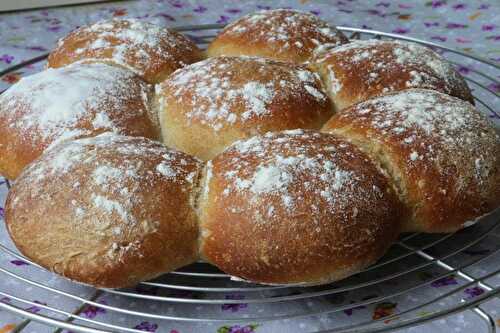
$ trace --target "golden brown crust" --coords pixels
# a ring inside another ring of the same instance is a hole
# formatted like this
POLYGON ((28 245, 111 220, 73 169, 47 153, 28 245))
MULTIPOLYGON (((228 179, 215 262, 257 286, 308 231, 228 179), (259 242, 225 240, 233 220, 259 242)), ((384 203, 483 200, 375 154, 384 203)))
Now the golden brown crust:
POLYGON ((207 53, 210 57, 223 55, 236 56, 242 55, 257 56, 296 63, 302 63, 308 60, 317 46, 327 43, 337 45, 349 42, 347 38, 339 31, 310 13, 287 9, 278 9, 276 10, 260 11, 245 16, 230 24, 221 31, 208 47, 207 53))
POLYGON ((133 19, 113 19, 78 28, 59 41, 58 45, 51 53, 48 58, 48 67, 58 68, 76 62, 104 62, 125 67, 139 75, 149 83, 156 83, 160 82, 177 69, 202 59, 202 53, 193 42, 183 35, 175 31, 133 19))
POLYGON ((142 136, 154 139, 160 137, 157 121, 149 106, 152 93, 152 88, 131 72, 125 69, 103 64, 75 64, 63 68, 51 69, 26 77, 11 87, 0 96, 0 160, 0 173, 10 179, 15 179, 24 167, 35 159, 48 147, 66 140, 97 135, 107 131, 134 136, 142 136))
POLYGON ((268 134, 237 142, 208 163, 202 195, 199 206, 201 234, 201 254, 210 262, 229 274, 251 281, 274 284, 320 284, 343 278, 354 273, 379 259, 399 234, 400 205, 385 179, 363 153, 352 145, 334 136, 310 131, 295 130, 268 134))
POLYGON ((271 131, 300 128, 319 129, 329 118, 332 114, 331 104, 323 90, 318 76, 308 70, 303 66, 254 57, 216 57, 179 69, 168 79, 157 86, 158 110, 164 143, 205 160, 210 159, 236 140, 271 131))
POLYGON ((500 138, 486 118, 470 104, 453 97, 430 90, 411 89, 376 98, 357 104, 338 113, 323 127, 322 131, 339 135, 354 143, 368 154, 385 169, 390 176, 402 199, 412 213, 403 228, 407 231, 432 232, 452 232, 462 228, 500 205, 500 138))
POLYGON ((23 172, 9 192, 6 205, 6 224, 13 241, 22 253, 44 267, 73 280, 99 287, 109 287, 113 288, 129 286, 193 262, 197 256, 198 227, 192 201, 193 191, 201 165, 199 161, 183 153, 167 149, 159 143, 143 138, 126 137, 107 133, 96 137, 67 142, 49 150, 23 172))
POLYGON ((414 43, 397 41, 363 40, 332 48, 328 47, 316 50, 316 54, 311 61, 310 67, 321 75, 331 99, 338 110, 379 95, 410 88, 422 88, 436 90, 462 99, 474 104, 474 99, 464 79, 453 67, 450 63, 429 48, 414 43))

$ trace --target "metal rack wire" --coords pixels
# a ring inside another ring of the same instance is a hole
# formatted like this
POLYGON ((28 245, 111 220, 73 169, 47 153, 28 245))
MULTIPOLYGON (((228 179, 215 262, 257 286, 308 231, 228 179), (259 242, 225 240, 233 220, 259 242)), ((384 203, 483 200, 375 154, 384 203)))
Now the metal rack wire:
MULTIPOLYGON (((202 323, 237 323, 250 321, 269 322, 302 318, 331 318, 342 312, 407 297, 415 292, 427 294, 426 298, 394 313, 376 318, 356 317, 348 325, 326 320, 323 328, 316 332, 381 332, 418 325, 438 318, 465 311, 471 312, 483 321, 488 332, 495 332, 495 322, 483 305, 500 294, 500 267, 491 267, 490 262, 496 260, 500 263, 500 227, 500 210, 482 218, 481 222, 458 233, 442 235, 404 234, 381 261, 347 280, 325 286, 302 288, 257 285, 232 280, 230 276, 205 263, 200 262, 171 273, 153 281, 141 283, 137 288, 118 290, 93 290, 85 296, 51 286, 45 281, 37 281, 10 268, 0 266, 0 279, 9 279, 38 290, 46 292, 75 302, 77 306, 70 310, 33 302, 8 290, 0 290, 0 297, 7 297, 11 302, 0 302, 0 309, 8 310, 27 319, 18 326, 18 332, 32 320, 56 327, 56 332, 66 329, 76 332, 142 332, 136 328, 125 327, 118 321, 81 317, 81 313, 88 306, 98 307, 113 313, 132 317, 197 324, 202 323), (224 305, 243 303, 266 307, 266 311, 252 317, 210 315, 210 309, 224 305), (435 292, 429 286, 452 276, 460 280, 452 287, 443 292, 435 292), (206 313, 195 316, 185 316, 183 308, 205 305, 206 313), (493 244, 493 249, 474 256, 467 255, 484 243, 493 244), (139 302, 150 309, 161 309, 166 304, 172 306, 169 311, 155 310, 139 310, 130 304, 139 302), (475 297, 464 297, 463 291, 475 287, 483 291, 475 297), (115 304, 99 302, 104 296, 127 301, 115 304), (347 292, 359 301, 346 303, 341 299, 347 292), (40 314, 27 311, 25 306, 36 306, 43 310, 40 314), (238 293, 240 297, 232 298, 223 297, 225 293, 238 293), (374 289, 383 290, 379 295, 370 295, 374 289)), ((478 108, 493 118, 500 118, 494 107, 498 94, 489 86, 500 83, 494 78, 500 74, 500 67, 484 59, 422 40, 372 30, 338 27, 343 31, 351 34, 352 39, 383 38, 408 40, 423 44, 444 52, 446 57, 458 66, 468 64, 470 73, 466 78, 474 93, 478 108)), ((212 39, 221 25, 205 25, 201 26, 184 26, 176 29, 191 35, 202 48, 212 39)), ((36 269, 43 269, 18 253, 12 246, 0 243, 0 253, 28 263, 36 269)), ((0 72, 1 76, 45 59, 46 54, 0 72)), ((8 181, 3 186, 10 188, 8 181)))

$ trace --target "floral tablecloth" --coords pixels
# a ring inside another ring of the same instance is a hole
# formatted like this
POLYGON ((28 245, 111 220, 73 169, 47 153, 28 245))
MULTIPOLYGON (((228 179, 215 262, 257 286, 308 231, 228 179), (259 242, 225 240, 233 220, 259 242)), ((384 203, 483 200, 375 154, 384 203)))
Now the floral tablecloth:
MULTIPOLYGON (((364 1, 348 0, 326 1, 234 1, 146 0, 142 1, 126 1, 0 14, 0 70, 47 52, 53 47, 57 39, 78 26, 105 18, 116 17, 133 17, 168 26, 216 23, 226 23, 246 13, 261 9, 290 7, 309 11, 336 25, 380 30, 432 41, 464 52, 478 55, 500 65, 500 2, 495 0, 473 1, 364 1)), ((145 319, 120 314, 95 306, 86 306, 80 309, 79 316, 84 319, 93 319, 150 332, 184 333, 191 332, 245 333, 256 332, 307 332, 343 326, 361 319, 376 319, 401 311, 405 305, 445 291, 465 282, 456 275, 435 281, 424 291, 387 302, 349 308, 334 315, 317 316, 313 318, 282 320, 266 323, 251 320, 237 325, 225 324, 195 324, 145 319)), ((244 296, 237 294, 220 295, 228 299, 242 299, 240 304, 225 304, 209 307, 204 305, 180 306, 169 304, 158 305, 106 294, 97 297, 96 301, 104 305, 117 305, 165 314, 181 314, 185 316, 210 315, 230 318, 231 316, 250 317, 268 312, 281 313, 280 305, 264 306, 245 303, 244 296)), ((0 276, 0 302, 16 303, 15 299, 1 296, 3 291, 34 301, 31 305, 16 304, 31 312, 44 314, 63 320, 68 316, 62 313, 47 312, 42 306, 47 304, 73 313, 82 303, 76 299, 70 299, 19 281, 2 272, 0 276)), ((94 295, 94 289, 73 284, 6 254, 0 251, 0 268, 36 281, 43 281, 46 285, 86 299, 94 295)), ((472 312, 468 311, 406 330, 410 332, 477 332, 486 330, 485 324, 472 312)), ((17 332, 52 332, 54 329, 0 310, 0 333, 17 332)), ((22 76, 42 69, 44 63, 39 63, 0 77, 0 91, 17 81, 22 76)), ((498 236, 491 237, 469 251, 461 261, 499 248, 498 236)), ((465 76, 475 77, 474 70, 486 68, 473 61, 465 61, 457 68, 465 76)), ((457 301, 473 298, 485 292, 480 286, 465 288, 457 301)), ((482 305, 495 320, 500 319, 500 302, 494 300, 482 305)), ((300 311, 328 305, 304 302, 285 305, 300 311)), ((349 304, 363 296, 346 293, 342 299, 327 300, 336 304, 349 304)), ((7 236, 4 226, 0 223, 0 242, 14 249, 7 236)), ((480 92, 480 96, 488 103, 498 105, 498 98, 491 94, 480 92)), ((500 267, 500 258, 478 268, 483 274, 488 268, 500 267)), ((482 108, 498 126, 500 116, 494 111, 482 108)), ((493 91, 500 93, 500 86, 489 80, 483 84, 493 91)), ((5 184, 0 182, 0 202, 4 202, 6 191, 5 184)), ((485 70, 500 81, 500 72, 490 68, 485 70)), ((385 293, 379 285, 370 297, 385 293)), ((415 273, 414 279, 426 278, 415 273)), ((444 301, 437 306, 447 306, 444 301)))

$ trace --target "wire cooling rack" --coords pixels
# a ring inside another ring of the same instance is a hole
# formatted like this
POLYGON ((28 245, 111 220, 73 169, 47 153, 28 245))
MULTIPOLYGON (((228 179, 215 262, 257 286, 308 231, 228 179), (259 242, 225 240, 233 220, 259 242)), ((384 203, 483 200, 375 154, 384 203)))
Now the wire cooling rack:
MULTIPOLYGON (((456 233, 443 235, 403 234, 386 256, 377 263, 349 279, 323 286, 305 288, 257 285, 233 280, 227 275, 206 263, 199 262, 152 281, 141 283, 135 288, 115 290, 89 288, 67 281, 53 283, 54 276, 18 253, 5 235, 5 228, 1 229, 0 253, 16 262, 26 263, 31 266, 28 273, 0 263, 0 281, 23 287, 30 293, 18 293, 15 288, 0 287, 0 307, 24 318, 14 330, 20 332, 33 321, 53 326, 56 333, 66 329, 75 332, 142 332, 144 328, 139 326, 133 328, 125 323, 130 317, 143 324, 150 320, 180 323, 196 332, 215 331, 209 328, 213 324, 264 323, 276 323, 276 331, 281 331, 282 325, 301 319, 314 319, 320 324, 314 332, 380 332, 416 326, 446 316, 458 313, 464 314, 465 318, 482 322, 473 331, 495 332, 495 322, 489 309, 500 292, 500 209, 482 218, 480 223, 456 233), (258 310, 251 315, 242 315, 235 311, 221 312, 220 308, 237 308, 243 304, 258 310), (31 293, 43 293, 57 300, 53 305, 32 301, 31 293), (90 309, 95 312, 105 309, 107 316, 81 316, 90 309), (48 278, 33 278, 45 273, 48 278), (366 309, 375 309, 374 313, 366 309)), ((498 124, 500 120, 497 94, 499 66, 482 58, 421 40, 372 30, 338 27, 353 39, 403 39, 430 46, 454 63, 464 73, 474 95, 477 106, 498 124)), ((191 36, 203 49, 223 25, 202 25, 176 28, 191 36)), ((1 76, 45 60, 46 54, 0 72, 1 76)), ((11 186, 6 180, 0 190, 6 193, 11 186)))

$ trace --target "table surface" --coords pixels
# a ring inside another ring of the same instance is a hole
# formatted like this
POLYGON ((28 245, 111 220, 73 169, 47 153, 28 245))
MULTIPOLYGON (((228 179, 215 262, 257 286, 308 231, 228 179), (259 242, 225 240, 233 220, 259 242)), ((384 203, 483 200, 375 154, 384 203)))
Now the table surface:
MULTIPOLYGON (((78 26, 111 17, 135 17, 166 26, 175 26, 214 23, 227 23, 246 13, 261 9, 291 7, 311 12, 336 25, 372 29, 396 33, 439 43, 469 53, 473 53, 500 65, 500 1, 357 1, 353 0, 321 1, 226 1, 222 4, 218 1, 158 0, 126 1, 0 14, 0 70, 47 52, 53 47, 57 39, 78 26)), ((291 333, 318 330, 326 327, 322 318, 287 321, 270 324, 266 323, 250 322, 245 325, 235 326, 215 324, 202 328, 183 323, 154 322, 134 322, 129 317, 113 318, 125 326, 152 332, 182 333, 189 332, 220 332, 224 333, 277 332, 285 329, 291 333)), ((406 330, 413 332, 476 332, 483 323, 473 315, 463 313, 406 330)), ((0 309, 0 333, 19 332, 54 332, 53 328, 17 317, 0 309), (15 328, 20 322, 25 324, 23 329, 15 328)), ((0 279, 0 290, 14 290, 27 295, 34 301, 54 304, 63 300, 44 298, 49 296, 27 288, 19 283, 2 277, 0 279)), ((88 288, 72 285, 54 275, 37 273, 33 270, 33 279, 45 279, 49 284, 62 285, 71 289, 75 294, 88 295, 88 288)), ((42 65, 35 65, 4 76, 0 78, 0 90, 5 89, 25 75, 41 70, 42 65)), ((219 312, 237 312, 240 316, 264 311, 265 309, 247 305, 242 299, 242 304, 235 307, 220 307, 219 312)), ((30 276, 31 267, 0 253, 0 264, 12 265, 13 269, 24 271, 30 276)), ((109 315, 105 310, 93 308, 81 314, 90 318, 109 315)), ((488 312, 500 321, 499 301, 488 304, 488 312)), ((361 312, 381 312, 380 305, 370 308, 354 310, 361 312)), ((0 243, 9 242, 2 223, 0 233, 0 243)), ((342 316, 335 319, 349 322, 352 311, 346 311, 342 316)), ((491 84, 489 88, 499 93, 499 84, 491 84)), ((459 70, 467 76, 470 68, 464 66, 459 70)), ((0 190, 0 202, 4 202, 5 190, 0 190)), ((193 307, 192 311, 204 311, 199 307, 193 307)), ((447 288, 445 284, 435 286, 435 288, 447 288)), ((392 308, 386 311, 397 308, 398 304, 391 304, 392 308)), ((29 311, 37 312, 36 306, 29 311)), ((0 206, 0 215, 4 211, 0 206)), ((0 297, 0 301, 9 301, 0 297)))

